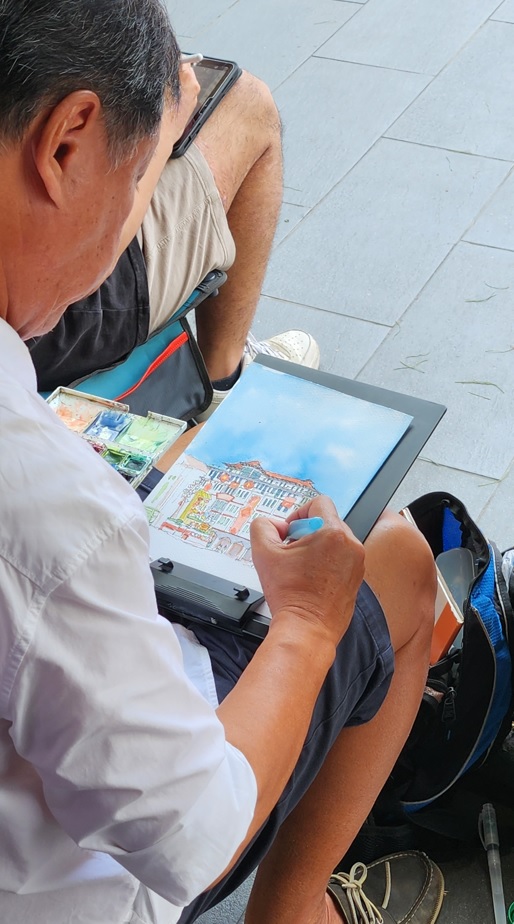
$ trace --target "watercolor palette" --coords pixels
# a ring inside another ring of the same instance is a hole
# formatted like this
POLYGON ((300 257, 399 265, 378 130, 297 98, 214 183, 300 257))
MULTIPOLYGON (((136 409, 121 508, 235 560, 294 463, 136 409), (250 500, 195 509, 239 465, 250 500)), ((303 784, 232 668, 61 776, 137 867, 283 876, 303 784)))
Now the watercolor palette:
POLYGON ((186 428, 186 423, 181 420, 150 412, 144 417, 130 413, 128 405, 90 395, 60 386, 48 397, 47 402, 57 415, 68 428, 82 436, 113 468, 133 486, 137 487, 151 468, 186 428))

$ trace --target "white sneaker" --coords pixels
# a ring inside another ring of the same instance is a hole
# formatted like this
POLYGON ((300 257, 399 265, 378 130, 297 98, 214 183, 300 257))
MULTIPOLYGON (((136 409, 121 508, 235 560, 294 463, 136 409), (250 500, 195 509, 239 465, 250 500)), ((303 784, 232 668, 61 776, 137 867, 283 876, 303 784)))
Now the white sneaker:
MULTIPOLYGON (((312 336, 300 330, 290 330, 274 336, 264 341, 257 341, 253 334, 249 333, 245 344, 242 361, 241 371, 242 373, 258 354, 270 355, 311 368, 318 369, 320 360, 320 352, 318 344, 312 336)), ((224 391, 213 389, 213 397, 211 403, 207 409, 196 416, 196 421, 201 422, 207 420, 230 392, 231 388, 224 391)))
POLYGON ((249 332, 243 354, 242 369, 243 371, 258 354, 270 355, 311 368, 318 369, 320 360, 320 352, 318 344, 312 336, 300 330, 291 330, 282 333, 260 342, 249 332))

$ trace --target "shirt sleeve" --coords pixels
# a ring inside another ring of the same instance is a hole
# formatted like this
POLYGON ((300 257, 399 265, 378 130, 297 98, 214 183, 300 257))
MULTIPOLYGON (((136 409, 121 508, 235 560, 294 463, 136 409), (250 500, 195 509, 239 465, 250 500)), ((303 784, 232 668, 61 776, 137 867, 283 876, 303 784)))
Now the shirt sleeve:
POLYGON ((172 626, 158 615, 148 560, 146 523, 141 513, 100 544, 42 604, 31 641, 17 675, 11 696, 12 736, 17 752, 34 766, 42 780, 46 803, 59 824, 82 847, 109 853, 142 882, 178 906, 187 904, 221 874, 246 834, 254 812, 257 794, 255 776, 245 757, 226 741, 222 724, 185 675, 180 648, 172 626))

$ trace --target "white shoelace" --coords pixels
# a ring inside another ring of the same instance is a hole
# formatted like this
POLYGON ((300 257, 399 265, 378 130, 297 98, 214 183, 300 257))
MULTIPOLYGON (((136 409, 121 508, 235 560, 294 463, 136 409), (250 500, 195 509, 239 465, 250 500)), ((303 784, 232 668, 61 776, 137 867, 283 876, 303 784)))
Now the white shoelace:
POLYGON ((273 356, 279 358, 283 358, 284 354, 278 346, 272 346, 265 341, 258 341, 253 334, 249 331, 244 348, 244 354, 252 360, 259 354, 273 356))
MULTIPOLYGON (((332 875, 331 879, 336 880, 346 893, 352 918, 350 924, 383 924, 383 918, 379 910, 366 895, 363 888, 367 875, 367 867, 359 861, 352 866, 349 873, 339 872, 332 875)), ((386 893, 382 906, 386 908, 390 897, 390 881, 388 877, 386 885, 386 893)))

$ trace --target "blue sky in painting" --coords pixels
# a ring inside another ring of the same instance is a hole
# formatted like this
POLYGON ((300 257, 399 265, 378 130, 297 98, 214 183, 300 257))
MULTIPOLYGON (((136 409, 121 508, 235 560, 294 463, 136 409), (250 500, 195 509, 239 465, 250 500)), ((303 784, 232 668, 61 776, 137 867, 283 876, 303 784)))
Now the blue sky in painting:
POLYGON ((345 515, 393 449, 409 425, 411 417, 393 409, 376 405, 255 363, 250 365, 236 386, 194 440, 188 452, 205 463, 219 465, 224 463, 257 460, 269 471, 303 479, 312 479, 317 490, 332 497, 341 516, 345 515))

